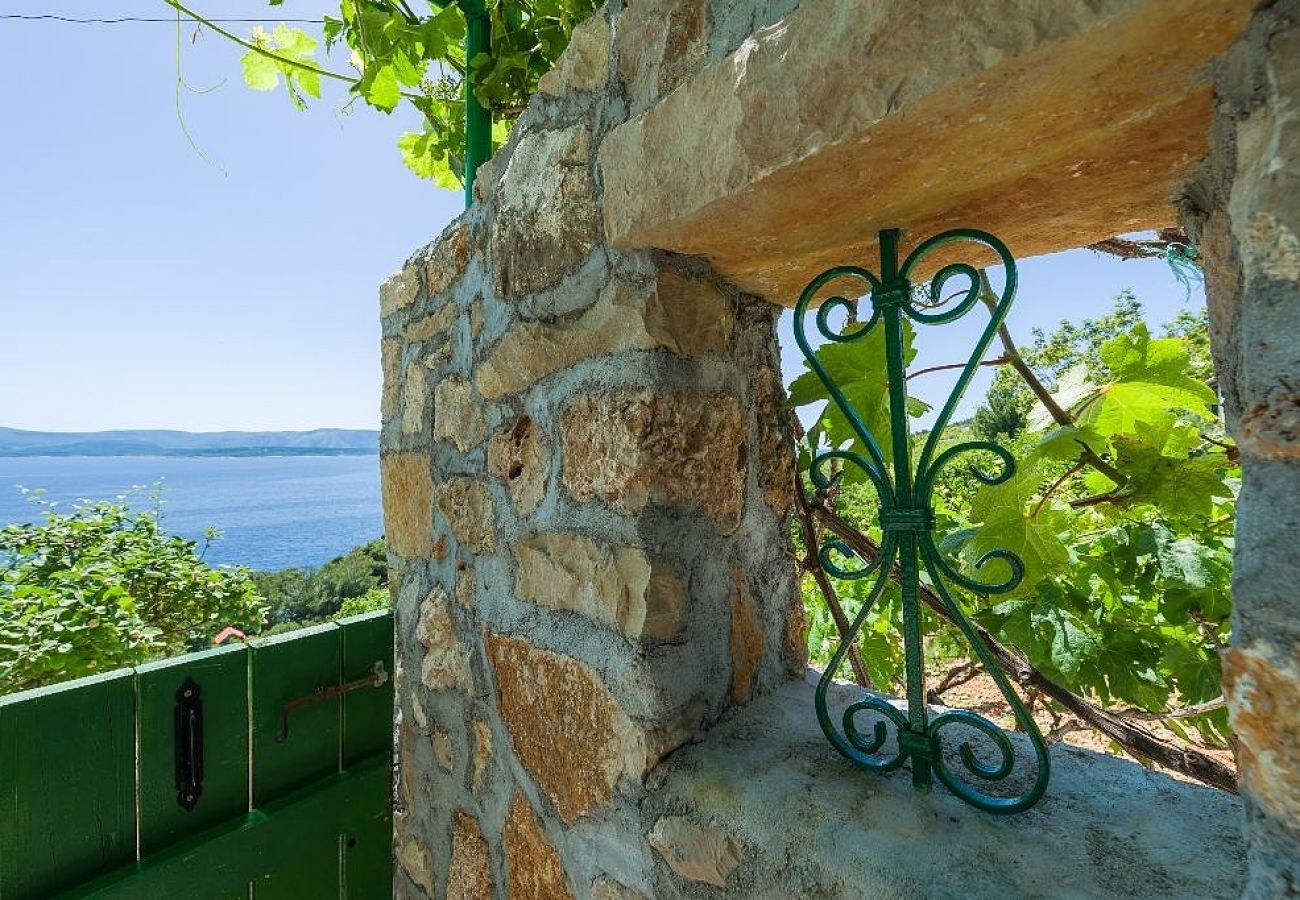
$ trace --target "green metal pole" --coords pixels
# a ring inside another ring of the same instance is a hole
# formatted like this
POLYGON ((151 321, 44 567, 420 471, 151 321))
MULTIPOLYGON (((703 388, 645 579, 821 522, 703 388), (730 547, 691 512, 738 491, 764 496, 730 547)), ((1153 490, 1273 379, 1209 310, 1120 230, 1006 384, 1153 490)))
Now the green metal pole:
POLYGON ((465 49, 466 65, 464 84, 464 95, 466 114, 466 151, 464 161, 465 204, 467 208, 472 205, 474 183, 478 167, 492 156, 491 135, 492 126, 490 110, 479 103, 472 90, 473 75, 475 70, 473 60, 478 54, 490 52, 491 38, 490 18, 484 0, 460 0, 459 4, 466 18, 467 30, 465 49))

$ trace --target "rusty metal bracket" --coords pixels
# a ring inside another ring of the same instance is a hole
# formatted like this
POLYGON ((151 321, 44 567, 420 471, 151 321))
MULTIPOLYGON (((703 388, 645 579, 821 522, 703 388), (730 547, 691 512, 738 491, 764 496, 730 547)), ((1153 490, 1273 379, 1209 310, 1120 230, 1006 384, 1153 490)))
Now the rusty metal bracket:
POLYGON ((315 703, 337 698, 353 691, 369 687, 379 687, 388 681, 389 675, 380 659, 372 664, 370 675, 340 684, 321 686, 310 694, 287 701, 281 706, 278 716, 278 728, 275 738, 275 743, 284 743, 288 737, 288 717, 292 711, 315 703))

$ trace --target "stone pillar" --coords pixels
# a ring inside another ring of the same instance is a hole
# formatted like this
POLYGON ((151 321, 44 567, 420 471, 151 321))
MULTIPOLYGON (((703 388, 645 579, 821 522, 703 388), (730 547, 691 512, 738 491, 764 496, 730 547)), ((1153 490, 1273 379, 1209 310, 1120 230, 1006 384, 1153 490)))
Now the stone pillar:
POLYGON ((793 472, 775 337, 776 308, 728 287, 701 262, 647 252, 619 253, 604 246, 594 144, 617 100, 593 91, 609 72, 610 27, 599 16, 581 29, 565 62, 481 180, 481 200, 382 288, 384 393, 381 467, 397 630, 400 771, 397 806, 398 895, 413 897, 623 897, 649 894, 654 857, 637 802, 647 771, 729 709, 804 671, 802 616, 787 529, 793 472))
POLYGON ((1249 30, 1220 65, 1210 158, 1187 192, 1185 221, 1205 256, 1212 340, 1228 424, 1238 443, 1243 467, 1233 582, 1235 611, 1233 645, 1224 653, 1224 684, 1238 741, 1238 760, 1248 820, 1249 897, 1268 897, 1300 894, 1300 1, 1283 0, 1257 12, 1249 30))

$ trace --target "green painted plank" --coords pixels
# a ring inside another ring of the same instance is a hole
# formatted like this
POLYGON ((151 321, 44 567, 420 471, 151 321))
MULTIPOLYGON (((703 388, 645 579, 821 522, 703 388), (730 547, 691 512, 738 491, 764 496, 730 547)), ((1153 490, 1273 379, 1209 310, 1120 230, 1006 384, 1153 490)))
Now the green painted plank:
POLYGON ((287 740, 276 742, 281 707, 289 701, 311 695, 319 689, 339 684, 341 639, 338 627, 330 623, 254 642, 250 645, 253 759, 252 795, 254 808, 339 771, 340 723, 341 704, 337 698, 314 702, 289 713, 287 740))
POLYGON ((393 703, 394 637, 392 611, 379 611, 337 621, 342 634, 342 681, 350 682, 372 674, 375 663, 381 663, 385 674, 385 682, 377 688, 367 687, 347 693, 343 699, 343 735, 342 758, 344 767, 354 760, 372 757, 377 752, 391 752, 393 745, 394 711, 393 703))
POLYGON ((249 746, 248 731, 248 651, 241 643, 139 666, 137 670, 139 722, 140 832, 141 854, 147 859, 151 853, 192 835, 231 820, 241 820, 248 811, 249 746), (202 792, 192 811, 185 810, 178 801, 175 780, 175 715, 177 690, 188 678, 197 685, 201 704, 203 768, 202 792))
MULTIPOLYGON (((343 758, 345 767, 358 759, 378 756, 391 759, 394 722, 393 691, 393 620, 391 611, 380 611, 338 621, 343 641, 343 677, 346 682, 369 675, 376 661, 382 662, 388 679, 379 687, 358 690, 345 694, 343 716, 343 758)), ((344 896, 358 900, 392 896, 393 881, 392 826, 390 790, 386 785, 384 796, 378 799, 383 814, 365 821, 344 836, 344 896)))
POLYGON ((341 880, 341 839, 337 833, 319 841, 308 852, 286 857, 273 871, 252 882, 254 900, 291 900, 339 898, 341 880))
POLYGON ((128 669, 0 698, 0 896, 6 900, 45 897, 135 860, 135 674, 128 669))
MULTIPOLYGON (((298 862, 304 853, 337 840, 337 835, 357 829, 386 812, 391 771, 388 758, 380 757, 324 779, 309 787, 282 797, 250 813, 238 822, 199 834, 140 863, 132 864, 64 896, 71 898, 117 898, 129 900, 179 895, 191 900, 231 896, 248 882, 260 880, 265 874, 298 862)), ((303 891, 291 896, 313 900, 338 895, 334 893, 316 894, 303 891)))

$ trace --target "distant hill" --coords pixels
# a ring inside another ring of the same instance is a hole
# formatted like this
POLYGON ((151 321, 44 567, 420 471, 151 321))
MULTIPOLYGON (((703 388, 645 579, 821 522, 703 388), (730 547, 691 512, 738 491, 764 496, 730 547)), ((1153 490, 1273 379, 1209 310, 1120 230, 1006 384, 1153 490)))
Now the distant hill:
POLYGON ((378 452, 379 431, 355 429, 318 429, 307 431, 244 432, 232 431, 206 433, 164 430, 129 430, 90 432, 39 432, 0 427, 0 456, 237 456, 334 455, 374 454, 378 452))

